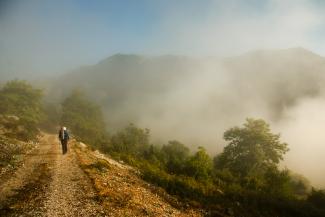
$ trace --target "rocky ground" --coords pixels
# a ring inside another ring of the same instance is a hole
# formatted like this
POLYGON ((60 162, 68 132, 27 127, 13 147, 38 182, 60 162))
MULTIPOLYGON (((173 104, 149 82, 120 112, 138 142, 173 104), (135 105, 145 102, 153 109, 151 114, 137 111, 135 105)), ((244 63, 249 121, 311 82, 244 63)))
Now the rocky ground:
POLYGON ((160 189, 153 186, 141 180, 138 176, 138 172, 134 169, 119 163, 97 152, 92 151, 85 145, 72 140, 68 154, 62 156, 60 147, 55 136, 44 134, 42 137, 38 146, 33 152, 29 153, 25 156, 21 166, 6 177, 0 177, 0 216, 47 216, 51 217, 60 216, 112 216, 116 217, 123 216, 202 216, 201 212, 193 209, 178 206, 177 200, 160 189))

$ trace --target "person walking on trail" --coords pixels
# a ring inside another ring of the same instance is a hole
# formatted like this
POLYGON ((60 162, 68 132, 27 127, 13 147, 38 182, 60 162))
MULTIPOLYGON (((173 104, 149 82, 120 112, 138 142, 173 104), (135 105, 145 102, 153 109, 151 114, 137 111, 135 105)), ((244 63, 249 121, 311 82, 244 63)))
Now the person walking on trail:
POLYGON ((69 137, 68 131, 67 131, 66 127, 61 127, 61 128, 59 132, 59 138, 61 142, 62 148, 63 155, 64 154, 68 153, 67 152, 67 148, 69 137))

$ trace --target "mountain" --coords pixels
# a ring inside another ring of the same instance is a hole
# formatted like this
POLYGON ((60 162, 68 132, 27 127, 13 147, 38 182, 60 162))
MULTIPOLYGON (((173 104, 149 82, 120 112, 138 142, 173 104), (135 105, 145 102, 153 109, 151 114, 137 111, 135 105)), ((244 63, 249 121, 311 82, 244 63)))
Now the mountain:
POLYGON ((103 106, 107 118, 107 122, 111 129, 119 128, 130 122, 152 129, 155 133, 157 141, 161 138, 178 139, 194 144, 215 144, 220 138, 224 129, 240 122, 248 116, 257 116, 275 122, 283 118, 287 110, 295 106, 300 99, 322 96, 324 83, 325 62, 324 58, 303 48, 293 48, 282 50, 262 50, 250 52, 239 56, 221 59, 207 58, 192 58, 180 56, 168 56, 148 57, 137 55, 131 55, 117 54, 101 61, 97 64, 81 68, 59 78, 52 92, 57 98, 61 98, 68 94, 72 89, 79 88, 83 90, 103 106))
MULTIPOLYGON (((158 101, 161 96, 170 92, 191 73, 195 73, 198 68, 197 60, 186 57, 173 56, 147 57, 135 55, 127 55, 117 54, 99 62, 98 64, 92 66, 84 67, 64 76, 60 78, 54 89, 56 94, 63 96, 69 93, 71 89, 79 88, 84 90, 100 103, 108 111, 115 113, 131 107, 137 113, 141 113, 141 107, 155 97, 158 101)), ((126 116, 129 117, 123 122, 134 121, 137 115, 133 112, 127 112, 126 116)), ((114 126, 118 123, 114 121, 114 126)))

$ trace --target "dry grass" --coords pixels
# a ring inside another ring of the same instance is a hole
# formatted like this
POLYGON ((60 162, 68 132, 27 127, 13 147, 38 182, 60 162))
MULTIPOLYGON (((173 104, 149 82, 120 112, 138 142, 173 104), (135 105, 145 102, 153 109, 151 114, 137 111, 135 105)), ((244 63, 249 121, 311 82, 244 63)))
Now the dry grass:
POLYGON ((101 201, 107 212, 112 216, 185 216, 203 216, 200 212, 190 208, 183 210, 172 206, 165 198, 156 193, 163 190, 161 189, 157 190, 157 188, 139 178, 134 169, 127 166, 122 166, 115 163, 109 163, 115 161, 110 159, 109 161, 103 158, 99 158, 98 152, 91 151, 87 147, 83 147, 75 143, 76 147, 77 158, 83 171, 90 177, 101 201))

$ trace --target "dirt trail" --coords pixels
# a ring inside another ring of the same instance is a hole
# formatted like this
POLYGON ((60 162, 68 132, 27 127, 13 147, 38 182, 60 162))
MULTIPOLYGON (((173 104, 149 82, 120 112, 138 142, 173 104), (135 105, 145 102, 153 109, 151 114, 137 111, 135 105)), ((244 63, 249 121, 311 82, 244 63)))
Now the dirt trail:
POLYGON ((54 135, 47 135, 45 134, 40 141, 39 148, 27 156, 23 166, 19 168, 11 178, 0 184, 0 216, 49 216, 53 217, 58 216, 105 216, 98 201, 96 199, 96 194, 89 179, 77 164, 75 154, 72 150, 65 155, 61 155, 61 150, 57 140, 54 135))
POLYGON ((69 146, 69 150, 67 154, 63 156, 59 143, 54 135, 43 134, 38 147, 31 153, 26 155, 21 167, 16 170, 12 176, 4 179, 0 179, 0 216, 13 217, 13 216, 68 217, 108 216, 117 217, 149 216, 153 217, 160 216, 176 216, 180 217, 195 216, 202 216, 201 213, 191 209, 179 209, 174 206, 175 202, 171 196, 164 195, 151 185, 141 180, 133 168, 121 164, 97 152, 91 151, 86 145, 72 140, 69 146))
POLYGON ((89 179, 83 172, 79 167, 76 161, 75 153, 72 151, 65 155, 61 155, 61 149, 58 154, 56 159, 56 163, 53 169, 53 179, 51 184, 49 190, 46 195, 47 200, 45 203, 45 207, 47 211, 45 215, 49 217, 64 216, 105 216, 103 211, 100 205, 96 199, 96 194, 89 179))

